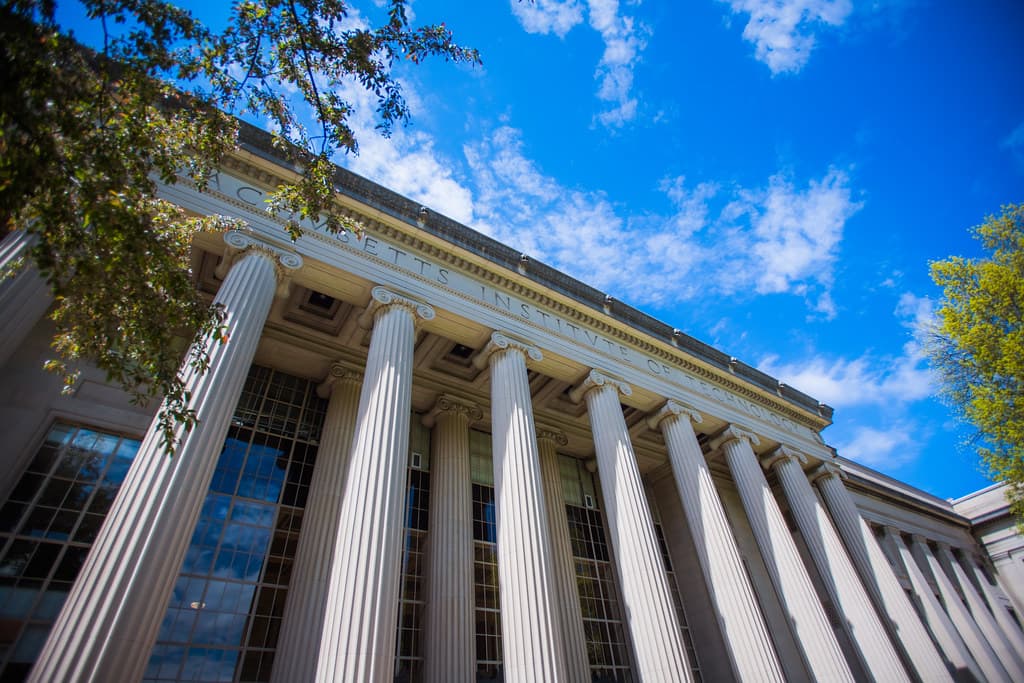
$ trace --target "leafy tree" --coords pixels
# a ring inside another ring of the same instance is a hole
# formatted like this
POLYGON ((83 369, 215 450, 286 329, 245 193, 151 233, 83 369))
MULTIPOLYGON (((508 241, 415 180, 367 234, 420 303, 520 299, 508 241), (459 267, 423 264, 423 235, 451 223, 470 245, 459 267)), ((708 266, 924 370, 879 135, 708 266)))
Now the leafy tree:
POLYGON ((406 0, 390 0, 386 23, 372 28, 356 25, 348 0, 242 0, 233 5, 224 29, 212 30, 189 12, 159 0, 79 0, 77 5, 102 34, 102 45, 86 49, 58 24, 56 0, 0 0, 0 165, 0 235, 21 229, 39 236, 32 257, 54 293, 55 348, 61 357, 51 367, 64 373, 66 389, 75 382, 75 363, 88 358, 141 402, 163 395, 160 417, 165 444, 172 449, 176 424, 193 425, 179 369, 182 353, 179 334, 195 344, 189 363, 202 371, 208 358, 202 340, 221 330, 222 314, 209 308, 189 281, 189 245, 196 232, 229 227, 220 217, 198 218, 155 196, 157 181, 174 184, 182 175, 202 188, 237 141, 237 115, 270 122, 282 154, 304 170, 301 179, 272 193, 268 209, 286 217, 295 236, 300 218, 325 215, 329 230, 345 229, 332 214, 332 156, 357 152, 357 139, 347 122, 354 106, 337 94, 339 84, 355 81, 376 95, 379 130, 386 135, 410 114, 392 70, 401 58, 417 63, 431 54, 455 62, 479 63, 477 51, 457 46, 445 24, 411 28, 406 18, 406 0))
POLYGON ((1024 204, 1004 206, 1000 216, 991 216, 973 230, 989 255, 978 259, 954 257, 931 264, 932 278, 945 292, 937 312, 937 321, 928 341, 929 354, 943 381, 942 391, 950 403, 977 429, 980 454, 994 476, 1009 483, 1011 508, 1019 519, 1024 519, 1024 204))

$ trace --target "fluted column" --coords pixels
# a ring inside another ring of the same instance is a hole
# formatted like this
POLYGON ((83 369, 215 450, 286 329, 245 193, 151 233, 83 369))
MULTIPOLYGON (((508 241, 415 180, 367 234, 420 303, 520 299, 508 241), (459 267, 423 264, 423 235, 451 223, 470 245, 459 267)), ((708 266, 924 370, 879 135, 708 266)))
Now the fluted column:
POLYGON ((9 232, 0 242, 0 321, 0 368, 4 365, 44 313, 52 300, 47 284, 31 260, 31 249, 37 240, 36 236, 20 230, 9 232), (8 277, 4 278, 5 273, 10 273, 8 277))
POLYGON ((472 502, 472 482, 469 435, 470 424, 483 416, 478 405, 442 394, 433 408, 422 420, 425 425, 433 428, 430 470, 429 547, 427 562, 427 594, 424 630, 424 683, 474 683, 476 679, 474 600, 474 560, 472 502))
POLYGON ((919 678, 930 683, 952 680, 943 659, 899 582, 872 531, 861 515, 841 479, 841 470, 831 463, 825 463, 812 475, 812 480, 817 486, 854 564, 880 612, 888 617, 895 642, 904 652, 919 678))
POLYGON ((501 613, 503 664, 506 681, 547 683, 566 680, 566 666, 557 605, 554 565, 548 532, 549 526, 545 502, 526 360, 541 361, 543 356, 537 348, 495 332, 487 346, 473 361, 479 367, 490 366, 493 455, 495 485, 497 550, 501 613))
POLYGON ((771 579, 786 611, 809 670, 816 681, 852 681, 853 677, 792 537, 751 446, 760 443, 755 435, 731 425, 716 441, 714 445, 722 448, 771 579))
POLYGON ((778 446, 762 464, 767 469, 774 469, 788 501, 790 510, 797 523, 812 559, 830 596, 840 613, 867 671, 878 681, 906 681, 910 680, 858 576, 826 511, 815 494, 802 468, 807 459, 804 455, 785 446, 778 446))
POLYGON ((558 444, 563 446, 568 442, 565 434, 554 429, 539 427, 537 432, 539 452, 552 552, 556 590, 556 602, 560 615, 560 624, 567 662, 567 680, 573 683, 588 683, 591 679, 584 626, 578 591, 574 557, 571 543, 557 450, 558 444))
POLYGON ((302 263, 294 253, 274 250, 245 234, 233 232, 224 236, 229 245, 244 249, 230 269, 214 301, 224 309, 227 342, 208 339, 209 368, 200 375, 187 362, 181 370, 190 399, 187 406, 196 411, 197 422, 190 431, 180 427, 175 432, 179 441, 172 457, 165 451, 159 422, 153 422, 29 678, 33 682, 136 681, 142 677, 201 508, 276 289, 279 264, 295 269, 302 263))
POLYGON ((618 396, 632 394, 629 386, 594 370, 569 395, 575 401, 585 398, 593 436, 611 542, 619 572, 626 617, 636 659, 639 677, 643 681, 692 681, 691 668, 688 662, 645 492, 618 396))
POLYGON ((406 480, 411 403, 412 368, 416 319, 431 320, 435 314, 431 307, 394 293, 382 287, 373 288, 371 303, 359 321, 365 326, 373 325, 348 467, 330 577, 325 617, 315 680, 325 683, 336 681, 390 683, 393 678, 403 532, 402 518, 406 480))
POLYGON ((946 611, 959 634, 989 683, 1014 680, 1008 673, 991 646, 986 639, 959 596, 935 555, 928 546, 924 538, 918 535, 912 535, 912 553, 919 561, 928 566, 939 589, 946 611))
POLYGON ((967 557, 967 559, 977 583, 981 588, 983 594, 990 607, 997 622, 1017 653, 1024 653, 1024 633, 1005 608, 1000 604, 1000 600, 995 588, 989 581, 984 571, 979 564, 979 559, 967 557))
POLYGON ((973 618, 1005 669, 1014 681, 1024 681, 1024 664, 1021 657, 1002 630, 967 576, 962 566, 953 555, 949 546, 944 543, 938 543, 938 557, 941 564, 951 571, 956 582, 960 587, 973 618))
POLYGON ((695 410, 671 399, 655 414, 648 418, 648 425, 653 429, 659 429, 664 436, 674 477, 709 594, 718 613, 718 623, 728 648, 734 671, 740 681, 783 681, 784 677, 766 625, 742 562, 733 533, 691 423, 700 423, 703 419, 695 410))
MULTIPOLYGON (((922 605, 925 621, 954 673, 954 678, 958 681, 984 680, 984 676, 962 638, 934 593, 918 563, 905 543, 899 531, 891 527, 885 527, 884 532, 895 547, 906 569, 913 590, 920 600, 922 605)), ((922 675, 922 680, 926 683, 930 680, 922 675)))
POLYGON ((293 681, 310 681, 314 679, 333 560, 349 453, 355 428, 362 373, 337 361, 331 366, 328 378, 317 388, 321 397, 329 396, 314 472, 305 509, 282 621, 271 678, 274 683, 289 683, 293 681))

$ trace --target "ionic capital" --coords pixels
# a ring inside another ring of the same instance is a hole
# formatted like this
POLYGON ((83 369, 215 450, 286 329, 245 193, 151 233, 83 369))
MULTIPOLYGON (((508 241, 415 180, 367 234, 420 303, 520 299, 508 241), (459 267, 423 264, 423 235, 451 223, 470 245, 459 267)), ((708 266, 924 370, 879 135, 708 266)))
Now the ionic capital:
POLYGON ((785 445, 780 445, 761 460, 762 467, 766 470, 770 470, 775 466, 783 462, 794 461, 800 466, 806 464, 808 460, 806 455, 792 448, 785 445))
POLYGON ((365 329, 371 329, 379 314, 392 307, 397 307, 405 309, 412 315, 414 323, 432 320, 435 316, 435 311, 430 305, 394 292, 382 286, 376 286, 371 291, 371 300, 365 311, 361 314, 358 320, 359 325, 365 329))
POLYGON ((703 419, 701 415, 697 410, 686 404, 672 399, 669 399, 659 410, 647 417, 646 421, 649 428, 656 431, 666 420, 679 418, 684 416, 692 422, 696 424, 702 423, 703 419))
POLYGON ((337 384, 346 382, 361 383, 363 378, 363 371, 341 361, 335 361, 331 365, 325 379, 318 385, 316 390, 317 394, 320 398, 328 398, 337 384))
POLYGON ((536 434, 538 441, 544 440, 549 441, 558 446, 566 446, 568 442, 566 434, 562 431, 556 428, 538 424, 536 427, 536 434))
POLYGON ((481 370, 487 367, 494 355, 501 352, 512 350, 522 353, 528 359, 539 363, 543 358, 543 354, 539 348, 526 342, 511 337, 500 331, 494 331, 487 345, 475 355, 472 362, 475 367, 481 370))
POLYGON ((611 377, 596 369, 592 369, 583 380, 580 384, 575 387, 569 394, 569 398, 575 403, 581 402, 586 394, 593 390, 607 387, 612 389, 622 396, 631 396, 632 390, 629 384, 611 377))
POLYGON ((739 440, 746 440, 750 445, 755 446, 760 445, 760 441, 756 434, 751 431, 733 424, 731 424, 711 442, 710 446, 712 450, 716 450, 728 443, 739 440))
POLYGON ((847 478, 847 474, 841 468, 837 463, 825 461, 810 474, 809 479, 812 483, 816 483, 820 480, 826 479, 830 477, 835 477, 837 481, 841 481, 847 478))
POLYGON ((220 263, 214 271, 216 276, 223 280, 233 265, 248 253, 253 252, 261 253, 269 258, 274 265, 276 278, 278 285, 277 296, 287 296, 292 273, 302 267, 303 263, 301 256, 290 250, 274 245, 263 240, 250 233, 237 230, 232 230, 224 233, 225 251, 220 263))
POLYGON ((464 415, 471 424, 483 418, 483 411, 476 403, 446 394, 440 394, 437 399, 432 409, 422 417, 422 424, 427 427, 433 427, 439 418, 460 415, 464 415))

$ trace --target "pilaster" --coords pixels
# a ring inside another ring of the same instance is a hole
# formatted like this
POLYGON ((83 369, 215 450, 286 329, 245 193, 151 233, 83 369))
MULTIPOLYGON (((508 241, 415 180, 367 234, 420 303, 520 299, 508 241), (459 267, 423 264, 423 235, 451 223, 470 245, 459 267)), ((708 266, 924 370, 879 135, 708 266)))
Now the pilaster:
POLYGON ((333 681, 391 683, 393 676, 403 530, 402 517, 405 494, 410 418, 413 352, 416 321, 433 319, 433 308, 380 287, 375 287, 366 317, 373 325, 347 473, 329 583, 327 602, 315 680, 325 683, 333 681))
POLYGON ((571 544, 557 451, 557 447, 566 445, 567 441, 565 434, 556 429, 538 426, 538 446, 551 544, 556 590, 556 603, 560 616, 561 631, 566 654, 567 680, 573 683, 588 683, 591 679, 584 627, 577 584, 574 558, 571 544))
POLYGON ((1002 630, 967 576, 963 568, 953 554, 949 546, 943 543, 938 543, 938 557, 941 564, 952 573, 954 579, 959 586, 974 620, 1004 667, 1014 681, 1024 681, 1024 662, 1021 661, 1021 657, 1002 630))
POLYGON ((506 680, 545 683, 567 680, 565 656, 556 593, 556 581, 537 439, 527 372, 527 359, 542 360, 541 350, 496 331, 488 344, 474 360, 478 367, 490 366, 493 454, 496 508, 498 569, 501 606, 503 661, 506 680))
POLYGON ((948 576, 942 568, 938 559, 921 536, 915 534, 912 538, 912 552, 922 564, 928 567, 938 587, 946 610, 954 626, 989 683, 1015 680, 1008 673, 961 599, 948 576))
POLYGON ((4 321, 0 328, 0 368, 4 365, 48 308, 52 300, 47 284, 32 261, 31 250, 37 240, 35 236, 19 229, 7 234, 0 242, 0 320, 4 321))
POLYGON ((789 618, 809 670, 817 681, 853 681, 853 677, 785 521, 751 446, 760 444, 758 438, 748 431, 730 425, 712 444, 722 448, 770 576, 789 618))
POLYGON ((843 616, 846 627, 867 671, 878 681, 910 681, 888 636, 872 605, 824 508, 815 494, 802 468, 807 459, 804 455, 785 446, 779 446, 766 458, 765 467, 774 469, 786 495, 790 508, 821 578, 833 601, 843 616))
POLYGON ((182 563, 277 286, 276 269, 300 267, 301 259, 294 254, 261 248, 245 250, 230 269, 214 301, 224 308, 227 342, 207 339, 209 366, 201 375, 187 363, 182 369, 189 404, 199 420, 191 430, 177 428, 178 445, 172 457, 165 453, 160 426, 155 420, 146 435, 114 503, 31 674, 30 681, 140 681, 182 563))
MULTIPOLYGON (((964 641, 934 593, 918 563, 905 543, 899 531, 891 527, 884 527, 884 533, 894 546, 907 572, 913 590, 921 603, 924 620, 957 681, 986 680, 964 641)), ((929 679, 922 677, 926 683, 929 679)))
POLYGON ((469 433, 470 425, 482 418, 482 411, 477 404, 447 395, 440 395, 433 408, 423 419, 424 424, 433 429, 430 471, 429 546, 427 561, 427 598, 424 628, 424 683, 474 683, 476 679, 474 602, 474 556, 472 518, 472 495, 469 433))
POLYGON ((729 652, 734 672, 740 681, 758 682, 783 681, 784 677, 765 622, 740 556, 732 530, 693 429, 691 422, 699 423, 703 420, 698 412, 682 403, 671 400, 648 419, 648 427, 660 430, 664 437, 678 493, 689 523, 689 528, 711 600, 719 615, 718 623, 729 652))
POLYGON ((891 634, 896 645, 903 650, 906 659, 921 681, 952 681, 949 671, 923 623, 904 591, 870 528, 861 515, 842 481, 842 471, 834 464, 825 462, 815 471, 811 478, 820 491, 834 523, 866 588, 871 595, 880 613, 888 619, 891 634))
POLYGON ((314 679, 334 554, 349 454, 355 427, 362 373, 340 362, 334 362, 325 381, 318 388, 318 394, 329 399, 296 553, 271 677, 272 683, 287 683, 291 681, 310 681, 314 679))
POLYGON ((691 668, 688 662, 645 492, 619 401, 620 395, 631 395, 629 385, 593 369, 569 395, 575 402, 585 398, 594 441, 598 470, 600 474, 611 543, 619 570, 624 606, 640 679, 648 681, 692 681, 691 668))

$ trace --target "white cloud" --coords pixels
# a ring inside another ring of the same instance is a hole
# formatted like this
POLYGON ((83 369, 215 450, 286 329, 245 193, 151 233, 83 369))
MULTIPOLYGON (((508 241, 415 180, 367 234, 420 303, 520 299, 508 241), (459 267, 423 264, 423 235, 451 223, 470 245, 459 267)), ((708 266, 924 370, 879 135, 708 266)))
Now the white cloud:
POLYGON ((752 267, 734 279, 737 289, 753 286, 756 292, 763 294, 797 291, 813 299, 811 308, 831 319, 837 314, 829 292, 833 279, 833 268, 846 221, 861 208, 862 204, 853 200, 849 186, 849 176, 844 172, 832 167, 821 180, 811 180, 806 189, 796 188, 791 180, 780 174, 770 177, 767 189, 741 191, 738 199, 727 206, 724 213, 738 221, 746 221, 748 229, 733 231, 733 248, 736 252, 747 250, 752 267))
POLYGON ((851 438, 847 442, 836 445, 837 452, 842 456, 854 460, 870 467, 890 470, 915 460, 919 454, 921 446, 920 431, 915 425, 908 423, 896 423, 885 429, 861 426, 855 429, 851 438))
MULTIPOLYGON (((645 44, 633 17, 621 14, 618 0, 586 0, 588 22, 592 29, 599 32, 605 47, 594 73, 598 83, 597 98, 609 106, 595 116, 595 120, 608 127, 620 127, 637 117, 637 100, 632 93, 634 82, 634 69, 645 44)), ((572 28, 583 22, 583 4, 577 0, 536 0, 532 2, 510 0, 510 7, 526 32, 544 34, 551 33, 563 38, 572 28)))
POLYGON ((933 302, 926 297, 919 297, 911 293, 904 293, 900 298, 894 313, 902 325, 912 332, 912 336, 904 345, 900 354, 895 356, 876 356, 869 352, 855 359, 814 357, 793 363, 780 363, 777 355, 768 356, 757 363, 759 369, 834 407, 870 406, 896 408, 934 395, 934 378, 928 366, 920 344, 920 334, 933 318, 933 302))
POLYGON ((525 30, 530 33, 545 34, 552 33, 563 38, 571 29, 583 21, 582 5, 576 0, 534 0, 530 1, 510 0, 510 6, 513 13, 525 30))
POLYGON ((489 139, 464 147, 477 192, 474 209, 479 229, 608 293, 636 304, 659 305, 704 294, 794 294, 807 299, 811 308, 827 315, 835 314, 830 294, 838 248, 846 221, 861 207, 851 199, 848 174, 834 169, 801 187, 782 174, 771 177, 763 189, 723 188, 711 182, 688 186, 683 177, 665 179, 660 186, 675 208, 669 215, 644 215, 621 212, 604 193, 568 188, 542 173, 525 154, 523 142, 518 131, 506 126, 493 132, 489 139), (721 268, 722 254, 728 254, 729 268, 721 268))
POLYGON ((720 0, 729 4, 734 14, 744 13, 750 16, 743 32, 743 38, 754 45, 756 58, 766 64, 774 75, 799 72, 807 62, 816 42, 816 32, 823 25, 834 27, 842 26, 853 10, 851 0, 720 0))

